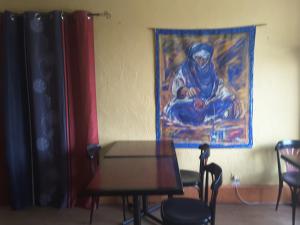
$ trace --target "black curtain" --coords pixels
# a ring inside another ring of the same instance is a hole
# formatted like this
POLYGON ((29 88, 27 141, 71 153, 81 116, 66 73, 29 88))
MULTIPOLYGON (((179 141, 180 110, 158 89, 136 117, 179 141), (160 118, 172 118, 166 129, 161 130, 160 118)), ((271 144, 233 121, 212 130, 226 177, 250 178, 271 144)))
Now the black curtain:
MULTIPOLYGON (((4 132, 4 102, 4 97, 3 99, 4 91, 4 90, 3 70, 0 69, 0 206, 9 204, 9 187, 8 174, 6 162, 5 157, 4 132)), ((3 43, 3 18, 1 14, 0 15, 0 43, 3 43)), ((0 51, 0 68, 4 68, 3 67, 3 51, 0 51)))
POLYGON ((33 180, 31 164, 30 132, 27 89, 26 80, 26 69, 24 57, 25 56, 24 47, 23 22, 23 17, 6 12, 3 17, 3 58, 4 102, 4 114, 6 155, 9 172, 12 206, 17 209, 33 205, 32 184, 33 180))
POLYGON ((3 16, 3 31, 4 35, 3 46, 3 62, 4 96, 5 102, 4 106, 6 155, 9 169, 12 204, 14 208, 21 208, 32 205, 63 207, 67 206, 68 175, 66 120, 64 69, 64 58, 62 40, 62 24, 61 13, 56 11, 49 13, 28 12, 21 15, 17 15, 6 11, 3 16))

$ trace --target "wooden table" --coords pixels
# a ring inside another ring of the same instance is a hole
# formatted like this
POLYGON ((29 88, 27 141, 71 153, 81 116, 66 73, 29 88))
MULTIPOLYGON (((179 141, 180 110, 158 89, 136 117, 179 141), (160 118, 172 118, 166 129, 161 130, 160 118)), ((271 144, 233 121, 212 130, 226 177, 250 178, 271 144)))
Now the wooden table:
POLYGON ((285 154, 281 154, 281 158, 285 160, 292 165, 297 168, 300 169, 300 158, 292 155, 285 154))
POLYGON ((159 142, 153 141, 120 141, 114 143, 110 148, 104 158, 101 162, 98 170, 87 187, 87 193, 92 196, 93 201, 91 209, 90 222, 91 224, 95 202, 95 201, 98 196, 125 195, 133 196, 134 222, 135 225, 141 225, 141 214, 140 210, 141 196, 156 195, 165 195, 182 194, 183 192, 174 145, 171 141, 163 141, 159 142))

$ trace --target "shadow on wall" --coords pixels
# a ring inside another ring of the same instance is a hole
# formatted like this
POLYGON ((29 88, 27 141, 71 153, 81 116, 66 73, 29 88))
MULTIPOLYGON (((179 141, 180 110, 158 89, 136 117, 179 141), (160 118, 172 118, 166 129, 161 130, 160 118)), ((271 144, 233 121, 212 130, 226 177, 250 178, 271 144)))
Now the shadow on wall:
POLYGON ((252 164, 257 165, 261 165, 261 173, 257 174, 255 168, 253 168, 253 172, 249 173, 248 174, 246 178, 250 180, 256 180, 257 184, 277 184, 278 177, 277 162, 275 148, 276 143, 275 141, 273 145, 264 145, 254 148, 249 156, 249 160, 255 162, 252 164))
POLYGON ((99 154, 100 160, 101 163, 101 160, 103 160, 106 153, 107 153, 114 143, 115 142, 111 142, 106 144, 102 146, 101 145, 100 156, 99 154))

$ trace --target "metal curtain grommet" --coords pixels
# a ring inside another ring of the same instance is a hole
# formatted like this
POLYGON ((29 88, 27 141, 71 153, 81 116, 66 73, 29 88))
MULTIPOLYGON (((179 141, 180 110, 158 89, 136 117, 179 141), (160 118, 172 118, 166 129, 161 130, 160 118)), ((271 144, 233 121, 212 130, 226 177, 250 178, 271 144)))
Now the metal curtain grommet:
POLYGON ((34 16, 39 22, 41 19, 41 15, 39 13, 35 13, 34 16))
POLYGON ((10 19, 11 21, 15 21, 15 15, 14 14, 10 14, 10 19))

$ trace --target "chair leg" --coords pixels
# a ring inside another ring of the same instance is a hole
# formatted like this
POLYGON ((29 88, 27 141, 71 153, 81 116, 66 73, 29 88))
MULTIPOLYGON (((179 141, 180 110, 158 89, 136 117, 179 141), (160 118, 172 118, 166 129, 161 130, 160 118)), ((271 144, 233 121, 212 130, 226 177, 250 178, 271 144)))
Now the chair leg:
POLYGON ((284 184, 279 184, 278 193, 276 207, 276 212, 278 209, 278 207, 281 196, 283 185, 284 184))
POLYGON ((93 216, 94 209, 95 205, 95 198, 97 197, 93 196, 92 197, 91 209, 90 214, 90 224, 92 224, 93 216))
POLYGON ((127 209, 130 210, 132 209, 132 205, 129 200, 129 196, 127 194, 126 198, 127 204, 127 209))
POLYGON ((295 225, 295 217, 297 202, 297 198, 298 200, 297 195, 297 188, 293 187, 291 187, 292 195, 292 225, 295 225))
POLYGON ((99 207, 100 196, 99 198, 99 196, 97 197, 96 198, 96 209, 100 208, 99 207))
POLYGON ((125 210, 126 204, 126 200, 125 196, 122 196, 122 200, 123 214, 123 221, 126 221, 126 214, 125 210))

